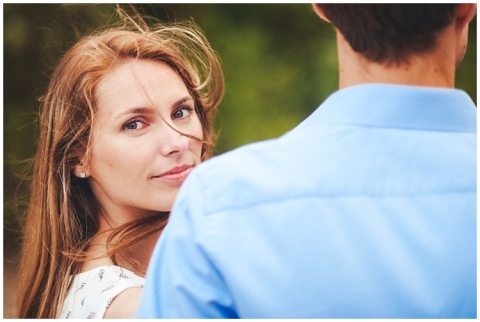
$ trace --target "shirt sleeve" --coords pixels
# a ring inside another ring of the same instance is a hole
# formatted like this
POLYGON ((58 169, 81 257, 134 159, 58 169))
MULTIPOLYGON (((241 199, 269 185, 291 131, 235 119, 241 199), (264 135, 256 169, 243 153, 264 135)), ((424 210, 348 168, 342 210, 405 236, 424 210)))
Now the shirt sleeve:
POLYGON ((147 274, 144 290, 136 318, 237 318, 233 308, 233 303, 222 278, 214 264, 209 257, 206 245, 209 238, 208 230, 206 229, 208 216, 203 210, 204 197, 195 170, 187 179, 181 188, 170 217, 169 222, 161 236, 152 256, 147 274))

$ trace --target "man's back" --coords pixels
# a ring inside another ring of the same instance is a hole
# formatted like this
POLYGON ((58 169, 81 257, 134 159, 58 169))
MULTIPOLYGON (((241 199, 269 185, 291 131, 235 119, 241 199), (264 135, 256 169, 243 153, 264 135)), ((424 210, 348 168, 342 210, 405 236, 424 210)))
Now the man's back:
POLYGON ((335 93, 313 114, 295 129, 279 139, 247 146, 205 163, 192 173, 181 192, 159 246, 161 257, 153 258, 149 272, 151 285, 146 286, 139 317, 238 317, 247 318, 346 317, 476 317, 476 113, 474 105, 465 93, 453 90, 383 85, 365 85, 352 87, 335 93))

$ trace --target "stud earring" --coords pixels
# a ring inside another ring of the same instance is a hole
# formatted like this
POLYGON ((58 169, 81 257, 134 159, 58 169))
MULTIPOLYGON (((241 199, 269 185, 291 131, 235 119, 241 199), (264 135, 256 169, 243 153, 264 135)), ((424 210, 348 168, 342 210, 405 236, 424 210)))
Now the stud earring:
POLYGON ((85 172, 80 172, 80 178, 85 178, 86 176, 85 172))

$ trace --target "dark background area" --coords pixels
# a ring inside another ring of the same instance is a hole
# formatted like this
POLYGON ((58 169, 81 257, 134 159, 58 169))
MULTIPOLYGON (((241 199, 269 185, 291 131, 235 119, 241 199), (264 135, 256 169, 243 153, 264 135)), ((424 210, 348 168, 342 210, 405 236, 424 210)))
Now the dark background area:
MULTIPOLYGON (((140 12, 165 21, 172 20, 192 19, 200 26, 220 57, 225 75, 226 89, 224 98, 218 109, 215 128, 219 135, 215 151, 217 155, 247 143, 276 137, 292 129, 318 107, 325 98, 338 88, 338 78, 335 36, 332 27, 317 17, 308 3, 287 4, 154 4, 136 5, 140 12)), ((51 73, 62 54, 83 35, 109 23, 117 21, 114 4, 13 4, 3 4, 4 42, 3 46, 4 86, 3 93, 4 145, 4 213, 4 317, 11 317, 11 306, 14 296, 14 270, 16 266, 21 229, 27 204, 31 164, 36 149, 37 135, 37 117, 40 106, 38 99, 43 95, 51 73)), ((456 87, 465 90, 476 103, 477 76, 477 32, 476 17, 470 26, 469 45, 465 58, 457 70, 456 87)))

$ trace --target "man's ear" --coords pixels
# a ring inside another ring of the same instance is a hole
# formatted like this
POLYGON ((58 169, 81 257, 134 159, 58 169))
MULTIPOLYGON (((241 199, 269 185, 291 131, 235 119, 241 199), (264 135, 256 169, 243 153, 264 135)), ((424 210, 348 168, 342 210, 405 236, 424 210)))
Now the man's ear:
POLYGON ((477 6, 476 3, 460 3, 457 8, 456 17, 456 24, 457 30, 460 29, 464 29, 471 22, 475 15, 477 6))
POLYGON ((322 19, 329 23, 330 23, 329 19, 325 15, 323 10, 318 4, 314 3, 313 6, 313 8, 317 15, 322 19))
POLYGON ((463 3, 457 5, 455 18, 454 23, 454 28, 456 40, 455 41, 455 66, 458 66, 463 59, 465 55, 468 42, 468 35, 469 25, 476 13, 476 3, 463 3))

